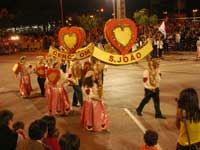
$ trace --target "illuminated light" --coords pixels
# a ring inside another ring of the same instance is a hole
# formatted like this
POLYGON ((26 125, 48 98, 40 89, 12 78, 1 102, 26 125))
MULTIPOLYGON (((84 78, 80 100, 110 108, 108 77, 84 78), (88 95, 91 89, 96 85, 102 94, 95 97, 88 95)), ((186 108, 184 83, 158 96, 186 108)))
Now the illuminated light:
POLYGON ((14 41, 19 40, 21 38, 17 35, 13 35, 15 36, 11 36, 10 39, 14 41))
POLYGON ((101 7, 100 12, 104 12, 104 9, 102 8, 101 7))
POLYGON ((92 15, 90 15, 90 18, 94 18, 94 16, 92 15))
POLYGON ((198 9, 194 9, 192 10, 193 12, 194 13, 198 12, 198 9))
POLYGON ((68 20, 71 21, 72 21, 72 17, 68 17, 68 20))

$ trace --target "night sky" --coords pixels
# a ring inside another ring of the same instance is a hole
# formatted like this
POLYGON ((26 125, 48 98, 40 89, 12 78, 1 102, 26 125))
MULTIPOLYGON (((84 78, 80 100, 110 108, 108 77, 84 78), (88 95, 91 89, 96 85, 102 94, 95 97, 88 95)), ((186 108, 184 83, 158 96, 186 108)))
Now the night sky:
MULTIPOLYGON (((61 17, 60 16, 59 0, 0 0, 0 7, 3 8, 7 8, 10 12, 14 14, 18 17, 18 21, 22 20, 22 18, 25 20, 33 21, 37 20, 37 21, 41 20, 41 22, 48 19, 49 20, 54 20, 61 17)), ((104 15, 108 17, 111 17, 112 11, 112 0, 63 0, 64 17, 73 14, 92 13, 96 12, 97 9, 104 8, 104 15)), ((126 5, 127 15, 128 17, 132 17, 133 12, 142 8, 149 8, 150 6, 150 0, 126 0, 126 5)), ((168 11, 173 9, 172 3, 176 1, 174 0, 160 0, 161 2, 153 9, 160 13, 164 10, 168 10, 168 11)), ((187 13, 191 12, 192 9, 197 8, 200 10, 200 0, 186 0, 186 9, 187 13)))

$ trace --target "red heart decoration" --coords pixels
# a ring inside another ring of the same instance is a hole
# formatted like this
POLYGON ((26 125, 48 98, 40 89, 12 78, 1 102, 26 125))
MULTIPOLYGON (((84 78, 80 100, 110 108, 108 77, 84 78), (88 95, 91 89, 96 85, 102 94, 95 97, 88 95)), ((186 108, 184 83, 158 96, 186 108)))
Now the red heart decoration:
POLYGON ((60 70, 56 69, 50 69, 48 70, 47 71, 47 75, 48 81, 52 84, 56 84, 59 80, 61 75, 60 74, 60 70))
POLYGON ((59 42, 61 46, 62 46, 67 50, 69 54, 73 53, 84 44, 86 35, 84 29, 83 29, 79 27, 75 27, 67 28, 69 27, 64 27, 60 29, 58 35, 59 42))
POLYGON ((131 49, 135 42, 137 37, 137 28, 135 24, 132 20, 126 18, 124 19, 111 19, 106 22, 104 29, 104 34, 108 42, 110 42, 112 46, 116 48, 122 55, 126 55, 131 49))

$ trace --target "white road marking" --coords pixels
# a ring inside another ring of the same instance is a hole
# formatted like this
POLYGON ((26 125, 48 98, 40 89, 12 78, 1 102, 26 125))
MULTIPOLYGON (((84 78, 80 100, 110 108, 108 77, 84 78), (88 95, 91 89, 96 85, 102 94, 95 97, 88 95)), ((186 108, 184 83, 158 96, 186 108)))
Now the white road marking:
MULTIPOLYGON (((140 122, 127 108, 124 108, 124 110, 128 115, 136 124, 142 131, 144 134, 147 129, 140 123, 140 122)), ((158 144, 157 145, 158 150, 162 150, 161 146, 158 144)))

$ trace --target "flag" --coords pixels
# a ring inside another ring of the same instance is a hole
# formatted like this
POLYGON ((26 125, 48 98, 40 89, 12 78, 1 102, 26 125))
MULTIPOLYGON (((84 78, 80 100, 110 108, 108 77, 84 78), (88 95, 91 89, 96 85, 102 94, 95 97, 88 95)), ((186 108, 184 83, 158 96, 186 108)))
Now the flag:
POLYGON ((164 35, 164 38, 166 38, 166 34, 165 21, 163 21, 158 30, 164 35))

